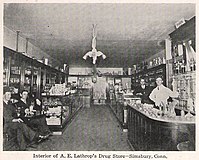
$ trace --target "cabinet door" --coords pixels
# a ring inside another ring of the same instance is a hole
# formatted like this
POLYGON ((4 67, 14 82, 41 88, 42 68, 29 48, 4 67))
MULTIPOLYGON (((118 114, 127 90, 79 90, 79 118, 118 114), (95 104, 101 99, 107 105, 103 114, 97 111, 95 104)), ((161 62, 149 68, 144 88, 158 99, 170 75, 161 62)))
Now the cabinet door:
POLYGON ((18 98, 20 90, 22 90, 23 89, 21 85, 22 81, 21 82, 22 78, 22 59, 20 59, 20 57, 13 54, 9 57, 10 64, 9 71, 10 73, 8 82, 9 86, 12 91, 12 97, 15 98, 13 99, 18 98))
POLYGON ((27 90, 30 94, 31 92, 31 86, 33 82, 32 83, 32 78, 33 74, 32 65, 31 66, 30 62, 26 62, 24 65, 23 70, 24 68, 23 75, 24 73, 23 82, 23 89, 27 90))
POLYGON ((5 55, 4 53, 3 62, 3 86, 9 86, 9 82, 10 72, 10 57, 6 56, 5 55))
POLYGON ((31 91, 33 95, 39 98, 40 98, 41 90, 41 67, 39 67, 33 66, 32 69, 32 78, 31 91))

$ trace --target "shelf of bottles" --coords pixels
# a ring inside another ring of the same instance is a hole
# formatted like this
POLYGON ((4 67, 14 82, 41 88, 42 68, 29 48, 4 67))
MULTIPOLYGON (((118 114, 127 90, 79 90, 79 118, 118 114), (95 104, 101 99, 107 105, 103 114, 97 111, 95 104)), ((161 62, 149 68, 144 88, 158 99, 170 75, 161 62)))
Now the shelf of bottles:
POLYGON ((165 56, 161 55, 163 56, 158 56, 151 59, 147 61, 143 61, 142 63, 135 65, 133 65, 132 69, 131 73, 132 71, 132 74, 138 73, 143 71, 147 69, 153 68, 160 65, 165 64, 166 64, 166 61, 165 56))
POLYGON ((172 55, 173 69, 173 75, 172 77, 173 81, 172 85, 174 90, 179 92, 179 103, 178 105, 179 109, 182 109, 186 111, 191 111, 189 112, 195 113, 195 105, 196 85, 196 66, 194 58, 190 59, 191 56, 188 54, 195 54, 194 51, 191 53, 186 50, 184 50, 185 53, 179 56, 179 52, 176 48, 178 45, 173 45, 172 55))
POLYGON ((26 65, 24 69, 24 89, 28 91, 30 94, 31 90, 32 76, 32 66, 30 65, 26 65))
POLYGON ((179 103, 178 107, 181 109, 185 110, 189 110, 194 113, 195 113, 195 107, 196 83, 195 78, 196 80, 196 73, 194 72, 190 73, 180 74, 173 76, 173 90, 180 92, 179 93, 179 103))
POLYGON ((7 58, 10 60, 10 69, 9 86, 12 92, 12 96, 15 97, 19 92, 21 88, 20 89, 21 85, 20 87, 21 81, 21 68, 22 70, 20 63, 21 65, 20 58, 18 57, 15 56, 7 58))
POLYGON ((184 24, 171 33, 169 35, 171 39, 171 53, 172 59, 170 63, 172 64, 172 69, 173 73, 171 78, 172 80, 172 86, 174 91, 178 91, 179 93, 179 102, 178 106, 181 111, 183 110, 186 111, 191 112, 195 114, 196 84, 196 50, 195 23, 195 16, 194 16, 184 24))
POLYGON ((9 68, 9 59, 6 57, 4 57, 3 60, 3 86, 8 86, 8 82, 9 68))
POLYGON ((44 87, 46 82, 46 78, 45 75, 46 77, 45 70, 42 69, 41 72, 41 84, 40 89, 41 87, 41 93, 43 93, 45 88, 44 87))
POLYGON ((39 68, 35 67, 33 67, 32 70, 32 83, 33 81, 31 88, 32 86, 31 92, 35 95, 39 94, 37 93, 38 91, 38 81, 39 77, 38 79, 39 73, 39 68))
POLYGON ((152 68, 146 69, 140 72, 133 74, 132 77, 131 81, 132 83, 132 89, 133 89, 139 85, 140 79, 145 79, 145 83, 146 82, 148 86, 153 87, 157 86, 155 82, 156 78, 161 77, 163 80, 163 84, 166 85, 166 66, 165 64, 161 64, 161 65, 156 66, 152 68))
POLYGON ((10 49, 6 47, 4 47, 3 54, 3 85, 6 86, 10 87, 12 91, 12 99, 15 99, 14 100, 19 98, 19 92, 23 90, 23 89, 27 90, 30 94, 30 96, 35 96, 39 98, 41 97, 41 93, 45 92, 44 91, 44 90, 48 90, 56 83, 60 84, 65 82, 65 74, 56 69, 46 65, 36 60, 26 56, 23 54, 10 49))
MULTIPOLYGON (((41 76, 44 78, 45 78, 45 84, 44 82, 45 85, 43 87, 43 91, 41 92, 48 93, 49 93, 50 90, 53 85, 55 85, 56 81, 56 74, 50 73, 51 72, 46 72, 46 76, 45 77, 41 76)), ((42 74, 44 74, 43 71, 42 74)), ((43 82, 43 79, 42 80, 43 82)))
POLYGON ((172 60, 173 66, 173 73, 174 75, 185 74, 190 72, 190 73, 195 71, 196 69, 196 61, 193 54, 196 54, 193 52, 195 52, 193 48, 195 48, 190 45, 194 43, 193 42, 191 39, 188 43, 190 43, 188 47, 192 49, 193 50, 188 51, 185 47, 185 46, 181 44, 182 45, 177 44, 173 44, 172 51, 172 58, 173 62, 172 60), (183 47, 182 51, 180 51, 184 53, 180 53, 179 49, 178 51, 179 46, 183 47))

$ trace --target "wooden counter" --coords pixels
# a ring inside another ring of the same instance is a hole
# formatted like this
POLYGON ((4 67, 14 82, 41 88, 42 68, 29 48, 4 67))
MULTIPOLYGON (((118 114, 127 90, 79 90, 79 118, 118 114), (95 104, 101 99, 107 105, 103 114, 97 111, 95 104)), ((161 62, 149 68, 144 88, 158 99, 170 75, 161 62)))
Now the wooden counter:
POLYGON ((173 151, 178 150, 177 145, 183 142, 185 142, 189 141, 189 146, 184 150, 195 150, 195 118, 194 118, 187 120, 183 117, 168 118, 166 117, 156 117, 148 114, 140 107, 139 109, 138 105, 131 105, 133 106, 128 105, 128 141, 132 147, 136 150, 155 151, 161 150, 164 151, 173 151))

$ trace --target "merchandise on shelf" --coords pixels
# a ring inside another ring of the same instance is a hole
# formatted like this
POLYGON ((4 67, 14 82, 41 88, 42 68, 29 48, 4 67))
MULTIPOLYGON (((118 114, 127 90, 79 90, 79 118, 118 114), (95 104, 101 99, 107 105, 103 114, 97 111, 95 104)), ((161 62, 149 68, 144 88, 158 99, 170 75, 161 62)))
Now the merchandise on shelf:
POLYGON ((67 106, 63 106, 62 115, 62 120, 64 120, 68 118, 70 114, 70 108, 67 104, 67 106))
POLYGON ((139 83, 141 78, 145 79, 145 83, 146 82, 148 86, 153 87, 157 86, 155 82, 156 78, 161 77, 163 80, 163 84, 166 85, 166 66, 165 64, 161 64, 161 65, 156 66, 152 68, 146 69, 140 72, 138 72, 132 75, 131 84, 132 82, 132 89, 136 88, 141 83, 139 83))
POLYGON ((57 84, 53 85, 49 91, 50 95, 65 95, 66 93, 67 91, 68 93, 68 88, 66 88, 66 84, 64 83, 62 84, 57 84))
POLYGON ((65 79, 65 74, 49 66, 44 65, 32 58, 28 57, 27 56, 23 54, 10 49, 4 46, 3 51, 3 61, 3 85, 12 88, 12 97, 16 97, 15 94, 17 94, 22 90, 27 90, 31 93, 30 94, 35 96, 39 98, 41 97, 41 92, 43 92, 47 93, 55 82, 60 83, 64 83, 65 79))
POLYGON ((171 83, 174 91, 180 92, 179 93, 179 103, 178 107, 180 111, 189 111, 195 113, 195 109, 196 89, 196 54, 195 43, 196 39, 195 34, 195 17, 192 17, 192 18, 171 33, 169 34, 171 41, 170 40, 171 54, 171 58, 170 63, 172 67, 170 79, 171 79, 171 83))
POLYGON ((168 104, 168 105, 165 110, 163 115, 163 112, 161 110, 154 108, 154 106, 150 104, 143 104, 135 102, 130 103, 129 105, 140 112, 149 117, 154 118, 165 120, 173 121, 178 120, 186 121, 189 122, 189 121, 193 122, 195 121, 195 117, 193 114, 192 115, 188 109, 185 114, 184 110, 182 110, 184 114, 181 114, 181 116, 177 116, 175 112, 175 108, 178 108, 178 103, 176 100, 176 103, 172 103, 168 104))
POLYGON ((69 95, 46 95, 42 96, 42 110, 45 115, 46 113, 46 119, 47 123, 52 131, 62 131, 62 130, 65 126, 77 112, 81 107, 82 106, 82 102, 79 95, 77 94, 73 95, 71 94, 69 95))
POLYGON ((42 99, 43 109, 44 114, 45 113, 47 118, 46 118, 48 126, 49 125, 61 125, 61 121, 62 109, 62 103, 60 99, 61 98, 55 97, 56 98, 43 97, 42 99))
POLYGON ((195 102, 196 96, 195 98, 196 92, 196 80, 195 82, 196 77, 196 73, 194 72, 190 73, 174 75, 173 78, 173 84, 172 82, 173 89, 174 91, 178 91, 179 93, 179 107, 183 109, 187 109, 189 103, 189 107, 191 106, 192 109, 191 110, 195 111, 195 102))
POLYGON ((48 118, 46 118, 47 125, 61 125, 61 123, 60 118, 54 117, 56 116, 52 116, 48 118))

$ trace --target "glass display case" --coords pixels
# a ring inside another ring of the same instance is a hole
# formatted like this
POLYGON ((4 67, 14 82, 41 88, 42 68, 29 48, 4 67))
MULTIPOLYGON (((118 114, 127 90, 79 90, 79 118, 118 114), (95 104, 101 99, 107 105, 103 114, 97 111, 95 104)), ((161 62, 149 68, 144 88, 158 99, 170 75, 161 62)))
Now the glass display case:
POLYGON ((47 125, 49 125, 50 129, 54 131, 58 131, 62 129, 63 128, 66 121, 69 117, 70 113, 70 104, 63 103, 62 96, 42 96, 42 99, 43 111, 46 116, 47 125))
POLYGON ((8 79, 9 71, 9 61, 8 57, 4 57, 3 60, 3 86, 8 86, 8 81, 9 77, 8 79))
POLYGON ((19 52, 17 52, 6 47, 4 47, 3 50, 3 81, 3 85, 6 86, 10 87, 12 91, 12 96, 14 99, 19 98, 19 95, 20 91, 24 89, 29 91, 30 94, 35 96, 38 98, 40 98, 43 91, 48 89, 57 82, 58 83, 64 83, 66 75, 66 74, 56 69, 44 64, 40 62, 35 59, 30 58, 19 52))
POLYGON ((31 90, 32 78, 32 66, 27 64, 25 67, 24 74, 24 89, 28 91, 30 94, 31 90))
POLYGON ((12 90, 13 95, 14 94, 18 94, 20 90, 21 76, 21 68, 20 61, 19 57, 13 57, 15 58, 11 59, 10 64, 10 72, 9 85, 12 90))
POLYGON ((33 95, 38 96, 40 91, 38 88, 40 87, 38 87, 39 85, 37 84, 41 84, 41 81, 39 77, 40 77, 40 68, 36 67, 33 66, 32 69, 32 79, 31 90, 32 94, 35 94, 33 95))
POLYGON ((46 117, 47 124, 53 132, 57 132, 62 133, 63 128, 65 127, 67 123, 71 120, 73 116, 75 116, 78 111, 82 106, 82 103, 79 95, 77 94, 72 94, 70 95, 65 96, 59 95, 43 95, 42 98, 43 113, 47 116, 46 117))

